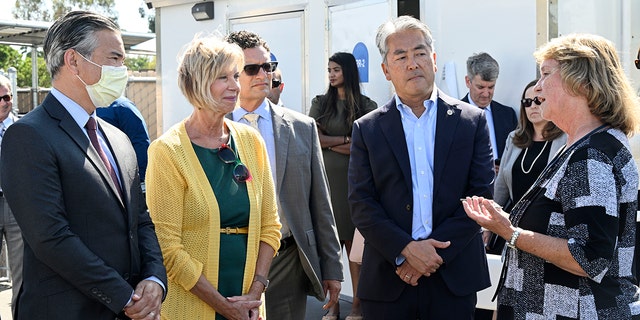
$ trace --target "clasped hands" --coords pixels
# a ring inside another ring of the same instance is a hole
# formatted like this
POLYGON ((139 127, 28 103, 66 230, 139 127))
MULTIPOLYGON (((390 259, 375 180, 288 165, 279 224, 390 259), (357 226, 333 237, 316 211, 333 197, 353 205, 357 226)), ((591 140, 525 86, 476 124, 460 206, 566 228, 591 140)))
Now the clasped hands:
POLYGON ((436 248, 441 249, 447 248, 450 244, 450 241, 443 242, 432 239, 426 239, 428 240, 412 241, 403 249, 401 253, 406 259, 401 265, 396 268, 396 274, 406 283, 415 286, 418 284, 418 280, 423 276, 429 277, 430 276, 437 271, 444 262, 442 258, 436 253, 436 248))
POLYGON ((160 311, 162 299, 164 293, 162 287, 156 282, 149 280, 142 280, 136 287, 130 302, 125 306, 124 311, 127 316, 132 319, 145 319, 160 320, 160 311))
POLYGON ((225 317, 229 319, 243 319, 257 320, 261 319, 259 312, 259 308, 262 303, 259 296, 255 297, 257 296, 250 294, 240 296, 228 297, 227 301, 231 310, 225 317))

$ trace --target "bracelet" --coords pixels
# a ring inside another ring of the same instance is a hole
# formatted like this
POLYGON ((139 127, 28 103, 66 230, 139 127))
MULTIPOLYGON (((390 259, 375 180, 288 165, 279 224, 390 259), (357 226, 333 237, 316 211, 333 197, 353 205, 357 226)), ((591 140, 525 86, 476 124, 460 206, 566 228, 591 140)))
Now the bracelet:
POLYGON ((261 275, 256 274, 254 277, 254 281, 252 282, 258 282, 262 283, 264 287, 263 291, 264 293, 267 289, 269 285, 269 280, 265 277, 261 275))
POLYGON ((516 228, 513 233, 508 243, 507 244, 508 247, 513 249, 517 249, 516 246, 516 242, 519 236, 523 230, 520 228, 516 228))

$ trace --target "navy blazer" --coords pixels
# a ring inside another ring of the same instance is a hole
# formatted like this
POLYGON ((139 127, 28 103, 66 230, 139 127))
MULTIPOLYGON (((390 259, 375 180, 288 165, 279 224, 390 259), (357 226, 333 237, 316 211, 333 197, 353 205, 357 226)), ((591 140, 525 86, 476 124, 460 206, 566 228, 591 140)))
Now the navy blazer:
MULTIPOLYGON (((498 159, 501 159, 509 133, 517 128, 517 117, 514 109, 508 106, 502 104, 494 100, 492 100, 490 104, 496 139, 498 159)), ((469 103, 468 93, 464 98, 460 99, 464 102, 469 103)))
MULTIPOLYGON (((381 301, 395 301, 408 285, 395 274, 395 259, 412 239, 411 232, 413 211, 412 178, 409 157, 400 114, 393 99, 385 105, 367 114, 354 123, 348 176, 349 186, 349 198, 353 222, 366 239, 358 292, 360 298, 381 301)), ((434 156, 433 231, 429 237, 441 241, 452 241, 447 249, 436 249, 445 262, 438 270, 452 294, 460 296, 468 295, 488 287, 490 283, 486 258, 478 225, 468 217, 462 207, 460 198, 475 195, 491 197, 492 193, 491 183, 494 177, 493 162, 487 125, 484 114, 480 109, 447 96, 438 90, 436 137, 434 156)))
POLYGON ((137 284, 148 277, 155 276, 166 286, 167 280, 161 252, 150 216, 146 210, 139 179, 135 153, 126 135, 103 120, 98 120, 99 127, 109 146, 118 167, 123 197, 121 201, 115 185, 102 161, 86 135, 63 106, 53 95, 49 94, 42 104, 8 128, 2 141, 2 160, 0 165, 3 191, 25 238, 24 252, 23 285, 18 301, 17 320, 28 319, 80 319, 113 320, 123 310, 137 284))

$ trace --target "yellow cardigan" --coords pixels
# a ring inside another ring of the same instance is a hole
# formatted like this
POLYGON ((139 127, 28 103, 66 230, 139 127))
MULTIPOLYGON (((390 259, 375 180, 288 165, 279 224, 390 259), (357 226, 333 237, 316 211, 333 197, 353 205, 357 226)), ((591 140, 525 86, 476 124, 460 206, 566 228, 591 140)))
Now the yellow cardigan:
MULTIPOLYGON (((174 126, 151 144, 148 150, 149 158, 146 176, 146 194, 149 211, 155 225, 158 238, 161 247, 168 276, 168 294, 162 306, 162 319, 183 319, 187 320, 208 319, 215 319, 215 311, 191 292, 202 273, 217 289, 218 285, 220 222, 219 208, 213 191, 197 157, 182 121, 174 126)), ((253 281, 260 241, 270 244, 277 253, 280 243, 280 225, 277 213, 277 204, 274 185, 265 146, 258 134, 247 126, 225 119, 225 123, 233 137, 241 160, 249 169, 253 179, 247 183, 250 208, 249 229, 247 254, 243 282, 243 294, 247 293, 253 281)))

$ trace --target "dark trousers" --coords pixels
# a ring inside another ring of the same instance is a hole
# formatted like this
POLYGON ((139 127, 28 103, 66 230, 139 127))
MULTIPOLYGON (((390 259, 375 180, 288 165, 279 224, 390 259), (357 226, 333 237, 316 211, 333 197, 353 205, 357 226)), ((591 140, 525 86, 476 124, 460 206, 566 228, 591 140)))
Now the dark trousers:
POLYGON ((474 318, 474 312, 477 299, 476 293, 461 297, 453 295, 448 289, 438 272, 430 277, 422 277, 416 287, 408 285, 397 300, 389 302, 381 301, 376 301, 361 299, 361 303, 364 319, 369 320, 383 319, 430 320, 450 319, 463 320, 470 320, 474 318))
POLYGON ((301 264, 297 247, 298 246, 294 245, 279 252, 272 262, 269 273, 270 283, 265 295, 265 302, 267 319, 290 320, 298 320, 305 319, 307 297, 308 279, 301 264))

